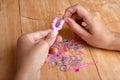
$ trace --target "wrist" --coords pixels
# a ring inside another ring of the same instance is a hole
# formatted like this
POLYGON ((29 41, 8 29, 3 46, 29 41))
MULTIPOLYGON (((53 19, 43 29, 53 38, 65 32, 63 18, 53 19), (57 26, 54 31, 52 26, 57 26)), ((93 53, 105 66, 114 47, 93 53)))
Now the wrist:
POLYGON ((35 78, 38 78, 40 77, 40 69, 36 71, 32 71, 31 73, 31 69, 29 69, 25 70, 27 69, 23 67, 19 69, 18 68, 16 75, 15 76, 15 80, 35 80, 33 79, 38 80, 40 80, 35 78))
POLYGON ((120 50, 120 33, 116 32, 112 32, 112 36, 110 41, 110 45, 108 46, 110 50, 120 50))

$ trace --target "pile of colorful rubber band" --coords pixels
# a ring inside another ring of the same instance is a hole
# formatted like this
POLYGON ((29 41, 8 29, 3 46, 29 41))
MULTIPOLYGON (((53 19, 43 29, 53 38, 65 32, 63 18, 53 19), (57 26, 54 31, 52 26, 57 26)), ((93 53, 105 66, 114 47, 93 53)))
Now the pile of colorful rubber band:
MULTIPOLYGON (((84 48, 84 46, 80 44, 80 43, 73 40, 68 39, 64 39, 62 42, 58 42, 53 44, 51 48, 57 48, 58 50, 59 51, 55 54, 51 53, 50 52, 46 61, 52 68, 59 68, 59 70, 63 72, 72 71, 74 70, 75 72, 79 72, 81 68, 83 68, 89 66, 93 64, 95 64, 95 62, 88 63, 86 64, 82 64, 82 59, 83 61, 82 57, 84 48)), ((63 20, 60 24, 57 24, 57 27, 55 23, 57 23, 58 18, 54 18, 53 21, 52 25, 53 27, 53 31, 55 32, 61 29, 62 29, 62 26, 64 22, 63 20)))
POLYGON ((61 42, 60 42, 53 44, 52 48, 57 48, 59 50, 57 54, 55 54, 49 53, 49 55, 47 59, 47 63, 53 68, 54 68, 58 67, 60 71, 64 72, 68 71, 75 70, 75 72, 79 72, 81 68, 87 67, 88 66, 93 64, 95 63, 83 64, 82 63, 82 57, 84 48, 83 45, 82 45, 79 43, 74 41, 74 40, 65 39, 61 42))

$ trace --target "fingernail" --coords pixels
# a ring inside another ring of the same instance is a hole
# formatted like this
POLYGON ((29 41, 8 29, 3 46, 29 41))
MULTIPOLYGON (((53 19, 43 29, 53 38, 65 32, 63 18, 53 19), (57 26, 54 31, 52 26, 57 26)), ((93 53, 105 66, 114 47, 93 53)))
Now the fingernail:
POLYGON ((58 31, 52 31, 51 33, 51 37, 56 37, 58 33, 58 31))

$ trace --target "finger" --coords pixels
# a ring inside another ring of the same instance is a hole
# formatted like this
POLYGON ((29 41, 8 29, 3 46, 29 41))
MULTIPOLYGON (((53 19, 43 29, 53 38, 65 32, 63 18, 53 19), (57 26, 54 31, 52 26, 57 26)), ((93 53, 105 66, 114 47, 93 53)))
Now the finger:
POLYGON ((90 12, 86 10, 86 9, 81 6, 77 4, 78 5, 75 5, 66 9, 65 13, 63 17, 65 18, 68 17, 72 17, 73 14, 74 16, 75 12, 79 17, 83 18, 83 20, 88 22, 89 21, 91 16, 90 17, 90 12))
POLYGON ((90 36, 90 32, 89 34, 88 31, 87 31, 73 20, 74 19, 68 18, 66 18, 66 20, 67 24, 71 27, 69 28, 73 30, 73 32, 74 32, 82 38, 85 38, 90 36))
POLYGON ((49 45, 49 47, 55 42, 58 32, 54 32, 52 30, 47 36, 45 39, 45 40, 49 45))
POLYGON ((73 38, 76 42, 80 42, 80 44, 85 43, 85 41, 79 36, 75 33, 73 33, 73 38))
POLYGON ((58 35, 60 36, 57 36, 55 42, 57 43, 58 42, 62 42, 62 36, 58 35))
POLYGON ((28 34, 29 38, 30 38, 35 41, 38 41, 42 38, 46 37, 48 34, 49 32, 50 34, 51 30, 50 28, 49 30, 39 31, 28 34))
POLYGON ((59 50, 56 48, 50 48, 49 52, 50 54, 54 54, 54 55, 58 53, 59 50))
MULTIPOLYGON (((60 35, 56 37, 55 43, 60 42, 62 42, 62 35, 61 37, 60 35)), ((42 40, 37 40, 36 43, 40 42, 42 40)))

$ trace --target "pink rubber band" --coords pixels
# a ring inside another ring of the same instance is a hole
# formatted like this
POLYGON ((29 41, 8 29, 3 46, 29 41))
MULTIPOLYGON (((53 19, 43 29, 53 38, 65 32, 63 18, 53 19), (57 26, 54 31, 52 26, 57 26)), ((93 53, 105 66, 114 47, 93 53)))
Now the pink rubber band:
POLYGON ((56 32, 62 29, 62 27, 65 21, 62 19, 61 18, 61 22, 57 25, 59 26, 56 26, 57 22, 60 18, 55 17, 53 20, 52 25, 53 31, 56 32))

